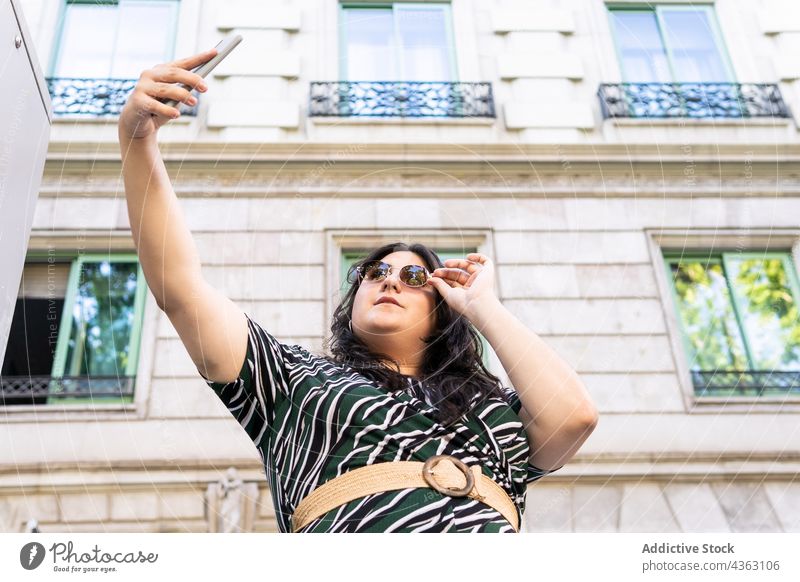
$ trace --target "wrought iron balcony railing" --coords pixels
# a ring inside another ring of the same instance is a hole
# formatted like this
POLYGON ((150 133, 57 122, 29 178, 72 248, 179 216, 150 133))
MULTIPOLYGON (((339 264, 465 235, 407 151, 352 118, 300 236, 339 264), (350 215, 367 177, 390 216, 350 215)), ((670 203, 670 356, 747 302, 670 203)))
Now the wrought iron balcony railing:
MULTIPOLYGON (((114 115, 118 116, 139 79, 55 78, 47 78, 47 84, 55 116, 74 115, 93 117, 114 115)), ((190 106, 183 104, 178 104, 182 115, 196 116, 200 98, 195 95, 198 99, 198 105, 190 106)))
POLYGON ((752 118, 757 117, 786 118, 790 116, 789 111, 776 84, 704 83, 651 83, 601 84, 598 93, 604 118, 752 118))
POLYGON ((96 399, 129 398, 133 396, 135 381, 135 377, 123 376, 74 376, 54 377, 47 375, 41 376, 6 376, 0 377, 0 405, 43 404, 60 400, 73 399, 80 399, 90 403, 96 399))
POLYGON ((311 82, 310 89, 309 116, 359 117, 437 117, 441 118, 496 117, 491 84, 487 82, 430 82, 407 81, 332 81, 328 82, 311 82))
POLYGON ((800 371, 761 371, 742 370, 738 371, 690 371, 696 395, 701 396, 774 396, 800 394, 800 371))

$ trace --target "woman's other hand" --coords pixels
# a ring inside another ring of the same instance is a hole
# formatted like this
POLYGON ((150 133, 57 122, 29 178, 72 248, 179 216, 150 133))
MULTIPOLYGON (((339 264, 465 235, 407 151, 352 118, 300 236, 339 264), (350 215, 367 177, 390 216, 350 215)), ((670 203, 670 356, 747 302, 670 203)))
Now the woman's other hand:
POLYGON ((485 255, 478 253, 469 253, 465 259, 448 259, 444 261, 445 268, 435 269, 429 282, 439 293, 448 305, 457 312, 472 320, 479 311, 498 302, 494 289, 494 266, 492 261, 485 255))
POLYGON ((119 122, 119 132, 120 138, 134 139, 146 137, 153 134, 169 120, 177 118, 180 114, 178 109, 162 103, 159 99, 166 101, 173 99, 191 106, 197 103, 190 91, 175 83, 181 83, 205 93, 207 87, 203 78, 190 70, 211 59, 218 51, 213 48, 190 57, 158 65, 142 72, 120 115, 119 122))

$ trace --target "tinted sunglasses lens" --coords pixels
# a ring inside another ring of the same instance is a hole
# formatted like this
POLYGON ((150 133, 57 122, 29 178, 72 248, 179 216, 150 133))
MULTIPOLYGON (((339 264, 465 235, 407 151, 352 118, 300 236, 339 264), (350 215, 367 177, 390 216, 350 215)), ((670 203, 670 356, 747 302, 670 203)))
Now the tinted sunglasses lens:
POLYGON ((367 280, 371 281, 375 280, 379 280, 385 277, 388 269, 385 263, 377 262, 371 262, 363 265, 362 270, 363 277, 367 280))
POLYGON ((347 282, 351 284, 355 284, 358 280, 360 276, 360 272, 359 268, 355 267, 351 267, 346 277, 347 282))
POLYGON ((427 280, 427 276, 424 268, 419 266, 406 266, 401 270, 400 279, 406 284, 412 287, 419 287, 425 285, 427 280))

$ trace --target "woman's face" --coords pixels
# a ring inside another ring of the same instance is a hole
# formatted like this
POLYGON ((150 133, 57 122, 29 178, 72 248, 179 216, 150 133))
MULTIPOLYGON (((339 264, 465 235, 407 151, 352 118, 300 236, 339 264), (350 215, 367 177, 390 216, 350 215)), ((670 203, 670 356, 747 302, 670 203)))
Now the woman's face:
POLYGON ((426 266, 421 257, 409 251, 398 251, 385 256, 380 260, 393 266, 390 274, 381 281, 372 281, 362 280, 355 296, 353 310, 353 332, 369 346, 373 345, 382 348, 390 344, 397 344, 403 346, 411 346, 432 333, 436 325, 435 308, 437 291, 430 283, 415 289, 399 281, 399 270, 406 265, 426 266), (375 304, 381 297, 392 297, 399 305, 388 302, 375 304))

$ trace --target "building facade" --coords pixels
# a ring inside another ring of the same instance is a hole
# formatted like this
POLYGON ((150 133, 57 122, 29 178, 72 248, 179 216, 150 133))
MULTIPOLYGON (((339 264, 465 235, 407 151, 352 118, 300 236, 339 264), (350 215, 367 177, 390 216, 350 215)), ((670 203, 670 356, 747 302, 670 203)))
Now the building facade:
MULTIPOLYGON (((142 69, 209 49, 230 32, 245 39, 208 77, 209 91, 160 131, 161 150, 209 280, 282 341, 320 352, 350 262, 375 245, 396 240, 425 242, 448 257, 479 251, 495 260, 500 300, 576 368, 601 411, 598 427, 575 458, 562 469, 530 485, 524 531, 800 531, 800 447, 795 430, 800 420, 800 143, 800 8, 788 1, 651 2, 464 0, 417 2, 125 0, 110 3, 31 0, 21 2, 48 79, 55 116, 25 268, 3 368, 0 430, 9 446, 0 452, 0 528, 19 532, 34 518, 42 531, 208 531, 211 519, 207 491, 233 466, 245 485, 257 484, 247 528, 275 532, 276 522, 260 459, 246 435, 200 377, 176 333, 146 288, 131 236, 122 184, 116 115, 142 69)), ((508 380, 495 355, 486 356, 492 371, 508 380)))

